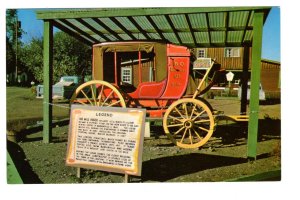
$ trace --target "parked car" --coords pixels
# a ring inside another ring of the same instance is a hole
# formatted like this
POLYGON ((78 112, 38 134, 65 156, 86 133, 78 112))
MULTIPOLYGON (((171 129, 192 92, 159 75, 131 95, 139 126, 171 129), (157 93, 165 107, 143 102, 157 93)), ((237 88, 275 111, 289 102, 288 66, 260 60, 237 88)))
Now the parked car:
MULTIPOLYGON (((62 77, 61 77, 59 82, 58 82, 52 86, 52 98, 55 99, 70 99, 75 89, 79 86, 80 82, 80 77, 78 76, 64 76, 62 77)), ((36 89, 37 91, 37 98, 43 98, 43 85, 38 85, 36 89)))
MULTIPOLYGON (((264 91, 262 87, 262 85, 260 82, 259 95, 259 100, 266 100, 266 96, 264 91)), ((247 91, 247 100, 251 99, 250 98, 250 93, 251 89, 250 91, 251 82, 248 82, 247 91)), ((241 99, 241 93, 242 89, 241 91, 241 86, 239 86, 238 93, 238 98, 241 99)))

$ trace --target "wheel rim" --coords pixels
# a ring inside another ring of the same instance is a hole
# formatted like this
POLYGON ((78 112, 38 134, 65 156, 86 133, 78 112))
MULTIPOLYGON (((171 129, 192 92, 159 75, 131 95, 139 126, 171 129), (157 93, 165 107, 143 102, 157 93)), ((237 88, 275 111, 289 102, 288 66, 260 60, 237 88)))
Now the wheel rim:
POLYGON ((78 104, 94 106, 103 107, 126 107, 126 105, 124 99, 118 89, 111 84, 104 81, 97 80, 94 80, 87 82, 79 86, 73 94, 70 101, 70 104, 78 104))
POLYGON ((204 103, 196 99, 189 99, 182 99, 175 102, 169 107, 164 116, 163 123, 164 130, 167 135, 173 143, 180 147, 185 148, 197 148, 204 145, 209 139, 213 133, 214 129, 214 118, 208 106, 204 103))

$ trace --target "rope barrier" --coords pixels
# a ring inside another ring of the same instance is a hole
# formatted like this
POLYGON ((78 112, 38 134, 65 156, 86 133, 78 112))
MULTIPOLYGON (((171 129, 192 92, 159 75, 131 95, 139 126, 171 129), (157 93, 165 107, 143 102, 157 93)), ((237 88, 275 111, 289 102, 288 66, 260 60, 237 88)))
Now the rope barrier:
POLYGON ((63 108, 67 109, 71 109, 70 108, 69 106, 65 106, 51 103, 43 102, 43 104, 48 104, 54 106, 63 108))

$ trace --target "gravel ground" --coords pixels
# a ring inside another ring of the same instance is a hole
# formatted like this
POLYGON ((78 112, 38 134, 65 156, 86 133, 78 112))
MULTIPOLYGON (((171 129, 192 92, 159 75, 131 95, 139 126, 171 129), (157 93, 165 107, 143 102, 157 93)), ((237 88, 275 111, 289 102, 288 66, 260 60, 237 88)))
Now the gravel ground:
MULTIPOLYGON (((158 125, 151 127, 151 137, 144 140, 142 171, 141 177, 131 177, 131 182, 205 182, 226 181, 235 180, 240 178, 268 172, 277 171, 281 169, 281 137, 280 104, 273 105, 264 105, 260 106, 259 134, 257 150, 257 159, 252 161, 247 160, 247 124, 239 123, 235 124, 225 122, 218 126, 212 138, 201 149, 182 149, 176 146, 164 135, 162 127, 158 125)), ((58 126, 53 129, 53 142, 49 144, 42 143, 42 132, 40 131, 29 134, 18 144, 8 142, 8 148, 20 173, 24 183, 120 183, 124 181, 124 175, 120 174, 99 171, 83 169, 81 178, 76 178, 76 168, 69 167, 65 166, 65 160, 67 144, 67 137, 68 125, 58 126)), ((225 114, 238 114, 239 110, 239 101, 235 100, 209 100, 213 107, 217 109, 222 108, 225 114)), ((281 180, 279 176, 269 180, 281 180)))

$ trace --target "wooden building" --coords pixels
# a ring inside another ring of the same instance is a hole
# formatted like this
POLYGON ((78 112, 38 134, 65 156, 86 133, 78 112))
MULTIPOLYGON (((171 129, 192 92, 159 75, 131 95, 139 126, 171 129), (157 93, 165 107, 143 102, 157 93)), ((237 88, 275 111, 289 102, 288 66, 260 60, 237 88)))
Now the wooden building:
MULTIPOLYGON (((243 68, 244 64, 247 72, 248 70, 247 77, 250 82, 251 72, 251 54, 252 48, 236 47, 226 47, 224 48, 195 48, 191 50, 195 56, 196 62, 209 62, 213 59, 219 64, 221 69, 225 69, 227 73, 230 71, 234 74, 234 78, 232 82, 233 87, 238 87, 240 84, 243 77, 243 68), (249 57, 245 57, 245 55, 249 55, 249 57)), ((261 59, 261 83, 264 90, 267 98, 280 98, 280 62, 265 59, 261 59)), ((219 78, 217 86, 223 88, 228 86, 228 82, 225 75, 219 78)))

